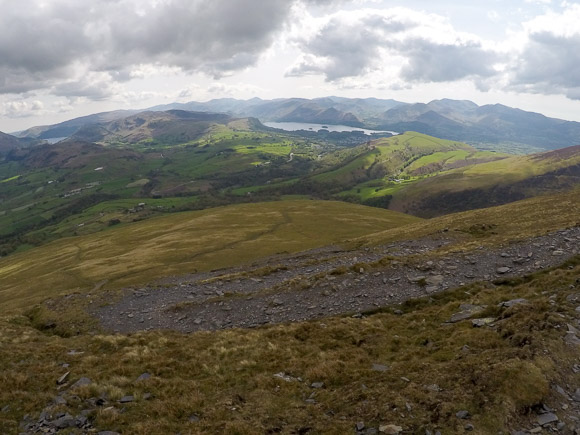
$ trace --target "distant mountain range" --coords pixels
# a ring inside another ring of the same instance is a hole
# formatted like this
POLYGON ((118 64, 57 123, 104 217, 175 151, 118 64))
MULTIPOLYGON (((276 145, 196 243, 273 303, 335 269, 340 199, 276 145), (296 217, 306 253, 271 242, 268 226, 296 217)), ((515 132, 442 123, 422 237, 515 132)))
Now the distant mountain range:
MULTIPOLYGON (((286 99, 264 100, 257 98, 242 100, 227 98, 201 102, 177 103, 153 107, 146 111, 164 111, 173 110, 222 113, 235 117, 254 117, 262 121, 318 123, 323 124, 337 124, 403 132, 414 131, 442 138, 465 142, 480 148, 524 153, 561 148, 580 144, 580 123, 547 117, 541 114, 512 108, 498 104, 480 106, 470 101, 444 99, 425 103, 410 104, 390 99, 352 99, 336 97, 311 99, 291 98, 286 99)), ((97 131, 109 123, 131 117, 142 112, 130 110, 100 113, 63 122, 55 125, 35 127, 16 134, 21 138, 50 139, 68 137, 76 134, 90 126, 93 131, 97 131)))
POLYGON ((372 98, 364 99, 352 99, 336 97, 324 97, 326 98, 307 99, 295 98, 268 100, 254 98, 249 100, 223 99, 217 99, 202 103, 197 102, 177 103, 154 107, 150 110, 164 110, 175 109, 201 111, 225 112, 235 116, 250 117, 255 117, 263 121, 319 123, 339 124, 357 127, 363 127, 374 120, 378 114, 397 106, 407 104, 392 99, 386 100, 372 98))

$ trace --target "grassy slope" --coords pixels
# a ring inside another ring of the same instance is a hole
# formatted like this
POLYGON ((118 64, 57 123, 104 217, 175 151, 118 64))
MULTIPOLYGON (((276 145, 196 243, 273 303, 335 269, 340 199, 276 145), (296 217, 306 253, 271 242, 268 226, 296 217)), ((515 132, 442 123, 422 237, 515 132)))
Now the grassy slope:
POLYGON ((36 149, 19 161, 0 161, 0 237, 14 233, 25 234, 25 244, 29 240, 34 244, 63 236, 100 230, 112 219, 117 219, 117 215, 88 214, 85 210, 93 202, 69 211, 69 206, 91 195, 112 195, 125 199, 131 209, 131 200, 135 198, 134 204, 141 202, 153 203, 142 198, 152 195, 163 195, 164 201, 160 205, 166 211, 177 203, 181 205, 195 203, 197 195, 217 186, 237 185, 254 190, 249 186, 275 179, 279 173, 299 176, 309 169, 304 161, 315 159, 315 153, 328 144, 314 147, 317 142, 287 135, 250 131, 246 121, 238 120, 225 125, 216 125, 209 129, 210 133, 200 139, 169 147, 137 145, 132 150, 101 147, 84 143, 67 143, 36 149), (61 224, 63 214, 76 224, 91 223, 80 230, 61 224), (290 152, 299 153, 301 157, 288 161, 290 152))
POLYGON ((471 189, 484 189, 499 185, 509 185, 527 179, 541 175, 580 163, 580 150, 576 147, 556 152, 549 152, 533 155, 509 157, 496 161, 466 166, 462 168, 453 169, 406 185, 394 192, 394 198, 390 207, 396 210, 405 210, 410 203, 420 201, 425 198, 432 197, 443 193, 465 191, 471 189))
POLYGON ((331 171, 326 171, 311 178, 316 181, 326 183, 358 183, 351 189, 347 190, 342 194, 359 196, 362 200, 387 195, 391 195, 401 189, 402 185, 398 182, 389 181, 396 178, 405 178, 407 184, 416 182, 420 177, 446 171, 459 166, 477 164, 506 158, 506 154, 478 151, 472 147, 463 143, 441 139, 414 132, 405 132, 404 134, 374 141, 368 149, 352 160, 331 171))
POLYGON ((417 218, 389 211, 344 203, 297 200, 267 203, 238 205, 193 212, 179 213, 128 225, 121 225, 102 232, 81 237, 62 239, 41 247, 0 259, 0 295, 3 302, 2 310, 21 308, 61 292, 78 290, 87 291, 106 279, 108 288, 142 283, 168 275, 213 269, 245 263, 277 253, 294 252, 341 242, 347 239, 418 221, 417 218))
MULTIPOLYGON (((389 243, 393 241, 418 238, 442 231, 447 231, 461 242, 461 249, 471 249, 481 246, 490 246, 504 244, 517 240, 538 236, 547 232, 580 224, 580 187, 570 192, 561 194, 540 196, 500 206, 452 214, 422 221, 393 230, 388 230, 360 238, 357 243, 366 244, 376 244, 389 243), (488 230, 480 231, 481 226, 486 226, 488 230)), ((456 245, 451 249, 459 249, 456 245)))
MULTIPOLYGON (((0 320, 0 348, 8 350, 0 353, 0 407, 9 404, 9 410, 0 414, 0 427, 8 433, 16 432, 18 423, 27 412, 35 417, 58 392, 54 382, 67 369, 71 371, 71 382, 88 375, 94 383, 75 392, 80 399, 69 400, 69 406, 59 408, 75 415, 86 406, 81 400, 107 393, 113 407, 93 414, 95 427, 129 433, 297 433, 310 428, 310 433, 351 433, 355 423, 363 420, 368 428, 394 423, 415 434, 437 429, 445 433, 462 433, 465 422, 454 417, 457 410, 469 410, 476 434, 496 433, 501 430, 529 427, 529 408, 549 399, 551 383, 576 385, 580 379, 569 369, 577 360, 577 349, 563 344, 565 325, 574 316, 575 305, 565 302, 580 272, 580 260, 556 270, 540 273, 530 278, 496 286, 474 285, 403 305, 400 317, 387 310, 359 319, 344 317, 254 329, 184 335, 165 332, 142 333, 129 336, 82 335, 65 338, 39 333, 26 317, 16 316, 0 320), (495 328, 472 328, 468 321, 450 325, 443 323, 465 302, 490 305, 485 315, 501 319, 495 328), (530 305, 503 310, 496 307, 499 302, 521 297, 529 299, 530 305), (121 413, 115 401, 129 393, 137 398, 121 413), (287 382, 273 376, 280 371, 303 380, 287 382), (152 373, 152 379, 138 384, 135 380, 142 372, 152 373), (373 363, 389 366, 386 372, 372 371, 373 363), (313 382, 324 382, 325 387, 316 391, 309 386, 313 382), (145 392, 153 393, 153 399, 144 400, 145 392), (199 422, 189 422, 192 415, 199 416, 199 422), (78 350, 82 353, 70 356, 70 349, 78 350), (442 391, 428 389, 436 383, 442 391), (59 367, 64 362, 71 364, 68 369, 59 367), (304 402, 313 397, 314 404, 304 402)), ((430 234, 446 227, 462 241, 460 248, 502 243, 578 223, 580 192, 549 198, 537 198, 491 209, 463 213, 368 236, 366 242, 381 242, 430 234), (494 225, 493 232, 481 234, 470 229, 483 223, 494 225)), ((220 223, 213 210, 209 217, 200 212, 198 221, 220 223)), ((158 233, 156 239, 171 247, 171 239, 158 233)), ((27 290, 17 296, 27 301, 27 290)), ((313 226, 312 219, 301 222, 313 226)))

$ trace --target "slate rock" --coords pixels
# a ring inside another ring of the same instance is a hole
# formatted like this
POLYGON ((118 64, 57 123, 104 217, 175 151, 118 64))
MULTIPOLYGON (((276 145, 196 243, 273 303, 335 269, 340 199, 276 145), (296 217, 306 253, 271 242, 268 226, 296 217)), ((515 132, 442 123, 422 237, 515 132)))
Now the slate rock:
POLYGON ((357 422, 355 426, 357 431, 361 431, 364 430, 365 426, 364 422, 357 422))
POLYGON ((472 322, 473 327, 483 327, 491 324, 497 319, 493 318, 481 318, 477 319, 473 319, 472 322))
POLYGON ((496 273, 500 274, 504 274, 510 272, 511 269, 508 267, 500 267, 496 269, 496 273))
POLYGON ((452 315, 452 316, 448 321, 448 323, 456 323, 460 321, 465 320, 471 317, 475 314, 481 311, 487 307, 482 305, 463 304, 459 306, 460 311, 452 315))
POLYGON ((98 435, 121 435, 120 433, 112 431, 101 431, 96 434, 98 435))
POLYGON ((466 410, 461 410, 456 413, 456 417, 460 419, 467 419, 470 417, 470 413, 466 410))
POLYGON ((54 399, 54 404, 57 405, 67 405, 67 401, 64 397, 60 396, 56 396, 54 399))
POLYGON ((90 378, 84 377, 82 377, 70 387, 70 389, 74 389, 80 387, 90 385, 92 382, 90 378))
POLYGON ((76 421, 76 426, 78 427, 82 427, 88 424, 89 422, 87 417, 80 415, 82 416, 77 416, 76 421))
POLYGON ((51 425, 52 426, 58 429, 64 429, 74 427, 76 427, 76 419, 69 414, 68 413, 63 416, 52 422, 51 425))
POLYGON ((558 417, 553 413, 549 412, 548 412, 538 416, 537 419, 538 423, 542 426, 559 421, 558 417))
POLYGON ((123 397, 118 401, 121 403, 129 403, 134 401, 134 396, 132 396, 128 395, 123 397))
POLYGON ((379 428, 379 432, 382 433, 390 435, 396 435, 400 434, 403 430, 403 428, 399 426, 390 424, 388 425, 381 425, 379 428))
POLYGON ((425 279, 426 283, 431 286, 437 286, 442 284, 444 280, 444 277, 441 275, 434 275, 436 276, 431 276, 425 279))
POLYGON ((315 382, 311 384, 311 388, 319 389, 324 388, 325 384, 322 382, 315 382))
POLYGON ((517 298, 519 299, 515 299, 507 301, 502 302, 497 306, 505 308, 509 308, 513 306, 522 304, 526 304, 530 303, 526 299, 522 298, 517 298))
POLYGON ((150 379, 151 375, 147 372, 142 374, 136 379, 137 382, 142 381, 144 381, 150 379))
POLYGON ((575 335, 577 334, 570 333, 568 332, 564 338, 564 340, 567 344, 572 345, 580 345, 580 339, 575 335))

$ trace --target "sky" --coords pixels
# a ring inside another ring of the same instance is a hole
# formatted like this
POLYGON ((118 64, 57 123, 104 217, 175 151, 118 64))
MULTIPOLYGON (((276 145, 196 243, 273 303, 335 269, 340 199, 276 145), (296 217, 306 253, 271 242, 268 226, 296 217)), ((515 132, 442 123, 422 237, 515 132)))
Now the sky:
POLYGON ((342 96, 356 98, 376 97, 414 103, 443 98, 466 99, 481 105, 498 103, 559 118, 580 122, 580 1, 559 0, 225 0, 0 0, 0 131, 13 132, 37 125, 50 124, 97 112, 121 109, 140 109, 173 102, 206 101, 215 98, 265 98, 342 96))

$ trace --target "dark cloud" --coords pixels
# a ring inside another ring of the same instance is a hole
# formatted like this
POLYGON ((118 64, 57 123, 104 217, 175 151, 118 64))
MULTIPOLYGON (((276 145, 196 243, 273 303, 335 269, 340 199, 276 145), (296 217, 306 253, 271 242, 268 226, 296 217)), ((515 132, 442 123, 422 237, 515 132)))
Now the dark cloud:
POLYGON ((78 97, 83 97, 93 101, 101 101, 106 100, 115 95, 115 89, 109 75, 105 74, 89 74, 80 80, 74 81, 68 81, 60 83, 53 88, 51 94, 74 99, 78 97))
POLYGON ((529 37, 526 45, 515 63, 511 84, 516 90, 547 94, 553 94, 562 93, 572 99, 580 99, 580 57, 580 34, 565 36, 559 36, 546 31, 532 33, 529 37))
POLYGON ((110 25, 111 52, 107 53, 108 58, 103 60, 103 68, 110 68, 128 61, 131 64, 155 61, 168 65, 177 66, 189 71, 203 71, 217 76, 241 69, 254 64, 262 52, 270 46, 276 33, 280 30, 289 13, 291 4, 288 0, 270 0, 258 3, 253 0, 214 0, 210 2, 201 0, 170 0, 161 7, 149 7, 139 14, 132 10, 125 16, 116 18, 110 25), (112 59, 113 65, 107 65, 112 59))
MULTIPOLYGON (((135 65, 150 64, 179 67, 186 71, 200 72, 219 76, 254 65, 263 51, 270 47, 276 35, 283 27, 296 0, 269 0, 263 3, 252 0, 168 0, 157 2, 130 0, 97 0, 86 3, 74 0, 54 0, 46 3, 36 0, 0 0, 0 93, 14 93, 57 86, 55 91, 67 94, 76 88, 71 84, 87 71, 109 72, 112 79, 128 80, 135 65)), ((87 89, 83 86, 75 86, 80 92, 87 89)))

